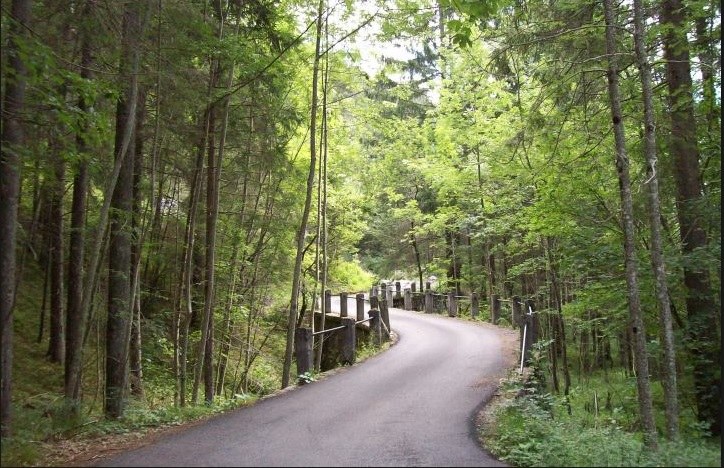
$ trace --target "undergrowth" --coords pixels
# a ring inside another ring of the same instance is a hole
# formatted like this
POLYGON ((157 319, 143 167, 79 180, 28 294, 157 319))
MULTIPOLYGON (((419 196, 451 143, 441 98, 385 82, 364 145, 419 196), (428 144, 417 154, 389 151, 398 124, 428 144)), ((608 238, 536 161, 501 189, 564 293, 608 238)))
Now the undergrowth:
MULTIPOLYGON (((721 466, 721 443, 701 431, 699 425, 688 423, 683 417, 681 439, 675 443, 660 439, 658 451, 644 447, 641 433, 636 431, 632 409, 614 404, 592 409, 588 398, 580 398, 586 392, 578 387, 566 398, 548 393, 539 380, 542 374, 534 371, 526 381, 516 371, 504 382, 501 389, 503 400, 493 415, 494 422, 485 426, 482 430, 483 443, 492 454, 513 466, 702 466, 721 466)), ((614 386, 619 387, 630 387, 633 383, 621 378, 614 386)), ((620 401, 629 402, 627 396, 620 401)))
POLYGON ((197 405, 181 407, 162 407, 151 409, 145 403, 131 400, 122 418, 116 419, 107 419, 86 411, 76 415, 66 406, 60 397, 38 399, 32 404, 26 404, 15 409, 14 416, 14 435, 2 438, 2 454, 0 460, 0 466, 17 466, 44 465, 45 450, 48 443, 66 440, 91 440, 101 436, 142 432, 149 428, 180 425, 219 413, 251 404, 257 399, 254 395, 246 394, 229 399, 217 397, 212 405, 197 405))

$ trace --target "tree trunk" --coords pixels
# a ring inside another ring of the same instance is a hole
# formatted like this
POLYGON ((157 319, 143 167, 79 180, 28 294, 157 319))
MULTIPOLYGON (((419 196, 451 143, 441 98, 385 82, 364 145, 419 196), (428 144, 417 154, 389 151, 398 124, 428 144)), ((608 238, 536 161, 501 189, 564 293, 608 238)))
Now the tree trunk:
MULTIPOLYGON (((683 254, 687 257, 697 250, 706 248, 708 244, 707 235, 701 223, 702 215, 696 208, 702 196, 696 122, 694 117, 689 47, 685 27, 685 10, 680 0, 663 0, 661 4, 660 21, 666 28, 662 38, 666 63, 666 75, 669 93, 669 114, 671 118, 671 133, 670 150, 674 159, 677 194, 676 202, 683 254)), ((720 399, 720 377, 721 361, 719 339, 716 328, 711 324, 719 321, 719 313, 711 286, 707 265, 697 265, 691 262, 684 262, 684 282, 687 289, 686 306, 689 320, 687 326, 687 346, 693 357, 695 394, 698 417, 702 422, 706 422, 713 434, 719 435, 721 430, 720 399)))
MULTIPOLYGON (((492 311, 492 296, 494 292, 495 284, 495 260, 491 250, 492 250, 489 236, 486 235, 483 242, 483 261, 486 271, 486 295, 488 299, 490 311, 492 311)), ((484 230, 486 225, 485 201, 482 195, 483 191, 481 162, 479 150, 476 149, 478 186, 481 194, 480 199, 481 213, 483 224, 482 226, 484 230)))
POLYGON ((655 112, 653 102, 651 70, 646 52, 645 41, 646 32, 644 22, 642 0, 633 0, 635 33, 634 37, 636 54, 642 87, 642 94, 644 106, 644 151, 646 160, 651 232, 651 261, 655 278, 664 357, 663 370, 664 376, 663 380, 667 437, 672 440, 678 438, 678 400, 675 349, 672 316, 670 305, 663 248, 658 176, 656 169, 657 163, 657 153, 655 131, 655 112))
POLYGON ((635 250, 635 236, 633 218, 633 206, 629 170, 629 162, 625 146, 625 137, 619 92, 615 40, 615 30, 618 26, 614 19, 613 0, 604 0, 604 7, 606 27, 606 51, 608 55, 608 92, 611 104, 611 111, 616 151, 616 167, 618 175, 623 221, 625 265, 629 307, 630 323, 634 338, 634 360, 636 372, 640 418, 643 427, 645 444, 650 447, 657 447, 657 436, 653 413, 646 346, 646 336, 640 302, 635 250))
POLYGON ((293 353, 293 348, 298 308, 299 293, 301 284, 301 273, 305 239, 315 176, 316 162, 316 124, 318 85, 322 16, 324 5, 324 0, 320 0, 318 5, 316 33, 316 43, 313 69, 311 115, 310 120, 310 162, 306 188, 305 202, 299 228, 296 235, 296 254, 293 275, 290 305, 288 315, 285 354, 281 388, 289 386, 293 353))
MULTIPOLYGON (((565 325, 562 310, 562 302, 560 288, 560 282, 558 278, 558 267, 554 260, 552 241, 550 237, 546 237, 545 244, 551 279, 551 289, 557 312, 557 320, 555 320, 555 327, 554 334, 557 338, 556 340, 557 346, 553 345, 557 353, 559 349, 562 360, 562 364, 564 376, 564 394, 567 398, 569 394, 571 382, 567 353, 565 325)), ((569 415, 571 409, 569 404, 568 407, 569 415)))
POLYGON ((416 237, 414 231, 415 226, 414 221, 410 220, 410 234, 411 244, 413 248, 417 270, 418 276, 419 285, 419 289, 421 292, 424 291, 424 284, 423 271, 421 263, 421 258, 419 249, 416 237))
POLYGON ((231 345, 231 337, 233 322, 231 315, 231 311, 235 301, 237 277, 237 272, 238 254, 240 242, 240 235, 237 231, 233 244, 233 249, 231 261, 229 269, 230 281, 229 290, 227 294, 226 305, 224 311, 222 326, 223 333, 220 342, 220 347, 217 360, 218 364, 216 376, 216 387, 215 394, 220 395, 223 393, 226 372, 228 365, 229 353, 231 345))
MULTIPOLYGON (((86 318, 82 308, 83 294, 83 277, 85 244, 86 200, 89 182, 88 177, 88 158, 89 147, 86 137, 90 125, 86 117, 82 122, 82 127, 76 136, 76 147, 79 157, 74 178, 71 211, 67 283, 65 379, 65 397, 73 411, 78 411, 81 398, 83 336, 86 328, 86 318)), ((94 79, 91 70, 93 62, 91 43, 91 33, 88 22, 92 21, 94 2, 88 1, 84 7, 81 20, 83 26, 81 32, 81 77, 86 80, 94 79)), ((78 105, 84 117, 94 104, 81 97, 78 105)))
POLYGON ((192 288, 192 277, 197 209, 201 187, 203 168, 203 158, 208 136, 209 116, 208 107, 201 118, 200 139, 197 149, 196 163, 191 182, 190 195, 185 232, 185 238, 182 257, 182 264, 178 289, 178 300, 172 330, 174 345, 174 373, 177 377, 178 384, 176 392, 179 406, 185 406, 186 392, 186 362, 188 339, 188 332, 193 313, 192 288))
POLYGON ((143 138, 141 133, 145 117, 146 90, 139 92, 136 111, 135 128, 134 168, 132 188, 133 192, 132 213, 132 231, 134 235, 131 254, 131 301, 132 313, 129 343, 129 356, 130 388, 131 394, 139 398, 143 398, 142 369, 142 351, 140 285, 140 271, 141 251, 146 230, 142 227, 141 198, 141 183, 143 168, 143 138))
POLYGON ((22 164, 19 152, 16 151, 23 142, 22 116, 24 104, 27 70, 23 61, 19 43, 27 36, 27 28, 30 17, 31 0, 13 0, 11 7, 11 15, 14 21, 9 21, 9 39, 6 52, 8 60, 7 75, 15 78, 6 80, 2 116, 2 138, 0 148, 0 310, 1 330, 0 401, 0 435, 7 436, 11 435, 11 406, 13 347, 13 312, 16 288, 16 230, 20 184, 20 168, 22 164))
POLYGON ((50 362, 64 364, 65 348, 64 320, 63 307, 63 272, 64 266, 63 243, 63 203, 65 172, 65 164, 60 153, 59 142, 56 141, 52 143, 54 147, 54 173, 50 187, 50 206, 48 219, 50 268, 50 316, 49 343, 47 353, 50 362))
POLYGON ((125 393, 127 381, 129 329, 132 318, 131 287, 131 249, 133 233, 131 227, 131 221, 133 206, 134 138, 135 109, 138 91, 137 77, 134 71, 138 69, 139 55, 138 49, 142 26, 140 6, 137 2, 133 2, 124 13, 123 22, 122 53, 119 71, 125 87, 117 105, 116 122, 115 152, 117 161, 122 160, 116 185, 111 200, 109 253, 108 314, 106 332, 106 382, 104 411, 108 417, 117 418, 122 417, 125 407, 125 393), (130 139, 125 138, 130 132, 130 139))

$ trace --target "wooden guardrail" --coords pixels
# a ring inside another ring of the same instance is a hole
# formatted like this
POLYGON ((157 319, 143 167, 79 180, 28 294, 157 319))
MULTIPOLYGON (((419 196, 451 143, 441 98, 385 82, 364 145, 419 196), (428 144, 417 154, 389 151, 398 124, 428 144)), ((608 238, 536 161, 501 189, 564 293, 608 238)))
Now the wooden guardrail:
MULTIPOLYGON (((356 360, 357 346, 370 342, 378 346, 391 338, 389 307, 422 312, 429 314, 446 312, 449 317, 457 317, 461 311, 470 312, 471 318, 477 318, 480 313, 479 296, 474 292, 469 295, 457 295, 453 292, 444 293, 433 291, 428 281, 425 291, 416 291, 415 282, 403 291, 399 281, 393 285, 384 283, 372 287, 367 298, 364 293, 338 292, 340 300, 339 314, 331 314, 333 293, 329 289, 324 292, 325 328, 321 329, 321 312, 315 313, 315 330, 308 328, 297 328, 295 335, 295 350, 297 361, 297 371, 300 376, 313 369, 313 344, 315 336, 324 341, 322 360, 322 371, 342 365, 352 365, 356 360), (355 317, 350 317, 349 302, 350 297, 355 297, 355 317), (369 301, 369 310, 365 319, 365 309, 369 301)), ((529 363, 532 346, 538 339, 540 325, 532 299, 523 301, 517 295, 510 299, 502 299, 494 294, 491 298, 490 321, 497 325, 501 317, 501 303, 510 303, 512 326, 520 329, 521 356, 521 369, 529 363)))
MULTIPOLYGON (((430 282, 426 283, 424 291, 416 291, 416 283, 410 283, 410 287, 403 290, 399 281, 393 285, 382 283, 378 286, 372 286, 370 293, 371 297, 384 297, 388 303, 392 303, 394 307, 410 310, 419 311, 429 314, 446 312, 451 317, 457 317, 461 311, 470 312, 471 317, 475 319, 480 313, 480 300, 478 294, 474 292, 468 295, 456 295, 454 291, 445 293, 433 291, 430 282)), ((502 317, 502 303, 510 304, 510 325, 520 330, 521 358, 521 368, 529 363, 532 346, 538 341, 540 326, 533 299, 522 300, 519 296, 514 296, 510 299, 503 299, 494 293, 491 297, 490 312, 490 321, 497 325, 502 317)))
MULTIPOLYGON (((339 313, 331 313, 332 293, 329 289, 324 293, 325 308, 325 329, 321 325, 321 312, 317 311, 315 315, 315 324, 314 331, 310 328, 298 327, 295 332, 295 351, 297 362, 297 371, 300 376, 313 370, 313 343, 315 337, 324 342, 322 349, 321 366, 322 371, 343 365, 352 365, 356 360, 357 348, 366 342, 378 346, 390 339, 391 329, 389 318, 389 307, 385 300, 380 301, 375 297, 369 299, 370 308, 365 319, 365 312, 367 299, 364 293, 355 293, 341 292, 337 294, 340 299, 339 313), (356 312, 355 317, 350 317, 348 298, 355 297, 356 312)), ((300 382, 306 381, 300 377, 300 382)))

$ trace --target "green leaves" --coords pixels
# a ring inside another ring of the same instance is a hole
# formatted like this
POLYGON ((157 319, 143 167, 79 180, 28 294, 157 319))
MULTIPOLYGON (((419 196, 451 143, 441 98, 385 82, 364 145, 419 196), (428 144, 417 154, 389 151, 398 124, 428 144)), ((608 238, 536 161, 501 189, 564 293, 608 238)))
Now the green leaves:
POLYGON ((452 43, 462 48, 468 47, 472 45, 471 35, 472 31, 471 25, 478 24, 483 24, 502 8, 504 5, 508 4, 508 0, 441 0, 440 5, 453 8, 465 19, 452 19, 447 21, 446 25, 450 31, 452 43))

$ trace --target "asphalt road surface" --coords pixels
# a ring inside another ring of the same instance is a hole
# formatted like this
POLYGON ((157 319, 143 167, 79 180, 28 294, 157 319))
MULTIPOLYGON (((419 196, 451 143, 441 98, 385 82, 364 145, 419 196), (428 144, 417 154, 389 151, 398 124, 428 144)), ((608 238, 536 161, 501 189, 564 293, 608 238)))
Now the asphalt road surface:
MULTIPOLYGON (((182 432, 163 437, 155 443, 104 460, 100 466, 489 466, 506 466, 493 458, 479 445, 475 433, 474 418, 478 411, 492 396, 500 379, 511 366, 511 359, 504 351, 502 332, 494 327, 442 316, 390 309, 391 328, 398 334, 398 342, 385 352, 319 380, 261 400, 252 406, 221 415, 182 432)), ((355 316, 354 302, 350 301, 349 314, 355 316)))

